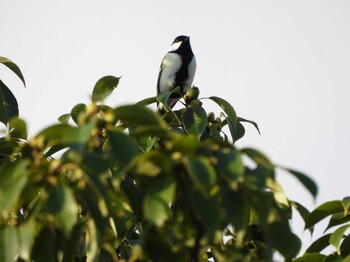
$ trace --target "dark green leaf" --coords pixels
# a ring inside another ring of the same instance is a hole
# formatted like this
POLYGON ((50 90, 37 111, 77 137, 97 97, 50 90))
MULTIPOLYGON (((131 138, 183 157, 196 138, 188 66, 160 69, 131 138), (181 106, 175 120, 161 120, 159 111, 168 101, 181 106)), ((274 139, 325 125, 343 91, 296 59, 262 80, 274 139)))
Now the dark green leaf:
POLYGON ((63 232, 67 237, 69 236, 73 227, 76 223, 78 218, 78 206, 73 193, 72 189, 68 187, 65 183, 60 183, 55 187, 51 190, 47 205, 48 209, 53 215, 58 226, 63 232))
POLYGON ((252 124, 257 130, 259 134, 261 134, 258 126, 257 123, 251 120, 243 119, 245 118, 238 117, 238 121, 241 122, 246 122, 252 124))
POLYGON ((273 208, 270 209, 270 210, 268 219, 270 223, 268 225, 270 235, 275 246, 280 253, 285 257, 292 258, 296 257, 300 250, 301 246, 301 241, 296 235, 292 233, 289 225, 289 221, 281 211, 273 208))
POLYGON ((114 111, 116 118, 123 122, 124 124, 137 126, 141 126, 154 125, 159 126, 163 128, 167 128, 165 122, 159 117, 160 116, 148 108, 138 105, 127 105, 125 106, 121 106, 116 108, 114 111))
POLYGON ((274 165, 269 159, 266 155, 259 151, 255 149, 251 148, 245 148, 240 151, 245 154, 250 158, 256 163, 259 165, 261 165, 269 169, 273 169, 274 167, 274 165))
POLYGON ((66 133, 65 134, 63 142, 68 145, 71 148, 77 152, 81 152, 86 148, 87 144, 90 140, 92 134, 92 130, 95 128, 94 123, 92 121, 87 124, 82 126, 76 127, 70 127, 66 133))
POLYGON ((306 252, 309 253, 319 253, 323 250, 328 246, 329 246, 329 242, 330 236, 332 234, 327 234, 325 235, 324 235, 315 241, 307 248, 306 252))
POLYGON ((235 150, 228 150, 223 149, 225 150, 220 151, 217 157, 218 159, 217 167, 219 172, 225 179, 229 184, 233 182, 237 182, 239 178, 243 176, 244 174, 245 169, 239 152, 235 150))
POLYGON ((14 117, 18 117, 19 112, 18 108, 18 104, 16 99, 15 97, 5 84, 0 80, 0 122, 4 123, 5 125, 14 117))
MULTIPOLYGON (((304 206, 299 203, 294 201, 290 201, 290 203, 300 215, 302 218, 304 222, 305 222, 310 213, 304 206)), ((312 234, 312 231, 311 232, 312 234)))
POLYGON ((214 186, 216 179, 216 174, 215 170, 207 158, 201 157, 189 157, 187 162, 186 160, 186 167, 190 176, 192 179, 194 183, 194 187, 199 187, 205 195, 214 186))
POLYGON ((42 137, 47 141, 49 145, 60 144, 61 144, 65 143, 65 139, 64 139, 67 133, 70 129, 71 128, 69 125, 65 124, 57 124, 55 125, 49 126, 49 127, 43 130, 37 134, 36 138, 42 137))
POLYGON ((12 71, 20 78, 24 85, 25 87, 26 85, 25 80, 19 67, 12 61, 11 60, 4 57, 0 57, 0 63, 4 65, 10 69, 12 71))
POLYGON ((336 213, 341 212, 344 210, 341 201, 335 200, 337 201, 330 201, 323 204, 319 206, 314 210, 313 210, 307 218, 306 221, 305 225, 305 229, 308 229, 314 226, 314 225, 328 216, 336 213))
POLYGON ((333 214, 328 224, 326 229, 324 230, 326 231, 331 228, 335 226, 337 226, 346 223, 350 221, 350 214, 346 216, 344 216, 344 212, 341 212, 333 214))
POLYGON ((302 257, 296 258, 298 259, 293 260, 293 262, 323 262, 326 257, 325 255, 317 253, 306 253, 308 254, 304 254, 302 257))
POLYGON ((75 105, 71 111, 71 116, 74 122, 78 124, 78 118, 79 114, 85 110, 86 109, 86 105, 82 103, 78 103, 80 104, 75 105))
POLYGON ((108 132, 110 143, 112 148, 113 156, 117 161, 121 169, 126 168, 130 163, 133 158, 139 154, 139 150, 134 140, 129 136, 121 131, 117 130, 113 130, 108 132))
POLYGON ((23 161, 15 161, 10 163, 0 170, 0 214, 7 214, 11 209, 19 200, 20 195, 26 184, 28 178, 27 173, 27 162, 23 161))
POLYGON ((187 108, 187 109, 184 114, 184 127, 188 134, 192 135, 198 139, 198 141, 205 130, 207 126, 207 116, 206 112, 203 108, 199 106, 196 106, 192 108, 187 108))
POLYGON ((168 219, 171 214, 170 204, 173 199, 175 192, 176 185, 173 180, 169 177, 160 177, 152 183, 146 192, 143 204, 144 211, 145 217, 153 223, 158 226, 162 226, 167 219, 168 219))
POLYGON ((208 98, 210 99, 219 105, 224 111, 227 115, 228 117, 231 121, 236 132, 237 128, 237 124, 238 122, 237 115, 234 109, 231 105, 230 103, 229 103, 225 100, 221 98, 214 96, 208 98))
POLYGON ((290 169, 284 167, 278 166, 280 168, 288 172, 298 179, 307 190, 311 193, 314 198, 316 197, 318 191, 316 183, 309 177, 305 175, 300 172, 290 169))
POLYGON ((136 105, 145 106, 152 104, 157 102, 157 98, 155 97, 150 97, 145 99, 144 99, 136 103, 136 105))
POLYGON ((104 100, 107 96, 108 97, 117 86, 119 82, 120 77, 109 76, 105 76, 98 80, 93 90, 92 97, 92 102, 96 102, 104 100))
POLYGON ((338 251, 339 253, 340 248, 340 244, 342 239, 343 239, 344 234, 347 229, 350 228, 350 224, 348 224, 343 226, 342 226, 335 230, 331 235, 329 239, 329 243, 333 245, 338 251))
POLYGON ((26 123, 21 119, 17 118, 12 118, 10 122, 11 136, 14 137, 23 139, 27 139, 28 136, 26 123))
POLYGON ((169 105, 168 107, 170 97, 174 94, 176 94, 180 97, 181 96, 181 92, 180 87, 177 87, 173 90, 168 92, 164 92, 157 95, 156 100, 164 105, 164 107, 170 110, 169 105))

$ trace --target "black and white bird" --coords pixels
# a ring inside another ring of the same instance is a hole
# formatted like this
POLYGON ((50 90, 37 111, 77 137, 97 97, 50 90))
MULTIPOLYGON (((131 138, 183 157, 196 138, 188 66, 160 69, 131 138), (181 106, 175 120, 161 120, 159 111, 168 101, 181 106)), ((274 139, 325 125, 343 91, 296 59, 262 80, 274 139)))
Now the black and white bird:
MULTIPOLYGON (((174 90, 175 88, 179 86, 181 91, 181 94, 184 95, 192 85, 196 69, 196 59, 192 51, 190 44, 190 36, 179 35, 181 36, 176 37, 169 51, 164 57, 161 63, 159 75, 158 74, 157 90, 158 94, 174 90)), ((168 106, 172 108, 180 97, 180 96, 173 93, 168 102, 168 106)), ((158 109, 161 114, 165 113, 164 112, 164 106, 162 103, 158 103, 158 109)))

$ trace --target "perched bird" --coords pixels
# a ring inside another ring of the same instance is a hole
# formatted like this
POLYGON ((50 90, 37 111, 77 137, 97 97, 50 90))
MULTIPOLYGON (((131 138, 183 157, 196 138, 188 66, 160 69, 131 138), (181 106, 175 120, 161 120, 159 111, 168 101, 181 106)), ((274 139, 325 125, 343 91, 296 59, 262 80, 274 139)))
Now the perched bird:
MULTIPOLYGON (((190 44, 190 37, 181 35, 176 37, 169 51, 164 57, 161 63, 160 70, 158 77, 157 86, 157 90, 158 94, 174 90, 175 88, 179 86, 181 91, 182 96, 186 93, 191 86, 193 81, 196 69, 196 59, 192 51, 190 44)), ((168 102, 168 106, 172 108, 181 96, 173 93, 168 102)), ((164 112, 164 105, 158 102, 158 109, 161 114, 165 113, 164 112)))

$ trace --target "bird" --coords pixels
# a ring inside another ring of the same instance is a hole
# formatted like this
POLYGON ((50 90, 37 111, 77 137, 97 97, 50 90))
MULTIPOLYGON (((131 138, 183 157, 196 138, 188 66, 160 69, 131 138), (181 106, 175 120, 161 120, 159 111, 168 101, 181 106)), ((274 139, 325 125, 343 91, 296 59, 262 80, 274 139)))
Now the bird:
MULTIPOLYGON (((173 93, 170 97, 168 101, 168 105, 171 109, 182 96, 186 94, 186 93, 192 85, 194 78, 196 70, 196 60, 195 56, 192 51, 190 43, 190 36, 181 35, 176 37, 172 44, 170 49, 167 53, 162 60, 160 67, 157 84, 157 93, 158 95, 162 93, 172 91, 179 86, 180 87, 181 95, 173 93)), ((157 102, 158 112, 163 115, 165 111, 164 104, 157 102)))

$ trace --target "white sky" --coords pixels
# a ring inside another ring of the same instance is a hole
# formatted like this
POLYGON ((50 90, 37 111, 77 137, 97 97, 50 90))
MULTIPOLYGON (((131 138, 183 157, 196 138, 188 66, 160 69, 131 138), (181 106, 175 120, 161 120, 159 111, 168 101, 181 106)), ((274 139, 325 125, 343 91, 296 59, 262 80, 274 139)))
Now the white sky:
MULTIPOLYGON (((120 85, 108 103, 114 106, 133 102, 155 95, 157 75, 161 60, 175 37, 180 34, 190 35, 192 47, 197 59, 197 71, 194 84, 200 88, 202 96, 216 95, 224 98, 233 104, 239 116, 254 120, 259 124, 262 132, 260 137, 251 126, 246 126, 247 133, 239 147, 248 145, 262 150, 275 162, 303 171, 318 182, 320 193, 315 204, 298 182, 281 173, 280 180, 290 198, 301 202, 309 208, 326 201, 342 198, 349 195, 350 175, 349 155, 350 141, 349 105, 350 91, 350 1, 345 0, 251 1, 190 1, 180 0, 174 1, 146 0, 142 1, 24 0, 0 0, 0 55, 11 59, 19 65, 27 81, 27 89, 23 88, 19 80, 4 67, 0 65, 0 77, 16 95, 20 106, 20 114, 28 123, 31 135, 55 121, 61 114, 69 112, 74 105, 81 102, 89 103, 89 96, 96 81, 104 75, 122 76, 120 85)), ((219 109, 208 103, 208 111, 219 109)))

